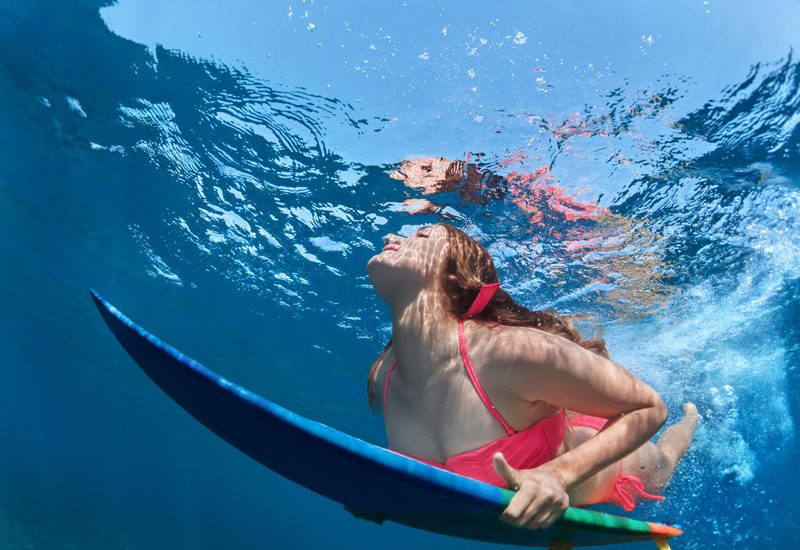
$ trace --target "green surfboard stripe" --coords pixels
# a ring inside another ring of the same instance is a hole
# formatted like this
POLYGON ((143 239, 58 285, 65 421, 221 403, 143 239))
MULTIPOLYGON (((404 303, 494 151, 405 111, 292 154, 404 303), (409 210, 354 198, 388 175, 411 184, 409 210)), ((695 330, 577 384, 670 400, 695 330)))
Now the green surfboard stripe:
MULTIPOLYGON (((593 511, 574 507, 569 507, 558 521, 561 525, 572 524, 577 527, 585 528, 589 526, 603 530, 611 530, 615 531, 619 530, 631 532, 650 533, 651 529, 649 524, 645 522, 637 520, 593 511)), ((513 497, 516 493, 508 489, 499 488, 501 505, 497 509, 500 514, 507 507, 513 497)))

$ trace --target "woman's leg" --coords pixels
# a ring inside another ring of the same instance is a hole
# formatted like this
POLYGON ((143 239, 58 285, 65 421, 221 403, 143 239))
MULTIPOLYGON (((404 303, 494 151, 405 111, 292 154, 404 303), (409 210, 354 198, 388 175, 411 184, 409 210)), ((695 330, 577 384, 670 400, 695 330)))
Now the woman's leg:
MULTIPOLYGON (((615 463, 599 472, 568 491, 571 506, 583 506, 605 502, 609 499, 613 491, 615 482, 619 474, 619 462, 615 463)), ((565 445, 564 452, 572 449, 595 436, 599 430, 585 426, 577 426, 565 433, 565 445)))
MULTIPOLYGON (((678 422, 668 428, 655 444, 651 442, 646 443, 623 460, 622 474, 636 476, 642 479, 647 492, 658 495, 662 491, 673 474, 677 464, 689 448, 699 417, 696 407, 688 402, 684 407, 684 417, 678 422)), ((614 490, 616 481, 620 473, 619 463, 615 463, 591 477, 570 491, 570 501, 572 505, 580 506, 605 502, 620 505, 619 498, 614 490)), ((585 427, 576 427, 569 436, 569 448, 573 448, 595 435, 598 431, 585 427)), ((634 490, 634 498, 637 503, 643 500, 634 490)))
POLYGON ((623 474, 634 475, 641 478, 647 491, 654 494, 660 494, 671 478, 678 463, 686 453, 691 443, 699 417, 696 407, 693 403, 686 403, 683 409, 684 415, 682 419, 668 428, 655 444, 649 443, 643 446, 624 460, 623 467, 623 474))

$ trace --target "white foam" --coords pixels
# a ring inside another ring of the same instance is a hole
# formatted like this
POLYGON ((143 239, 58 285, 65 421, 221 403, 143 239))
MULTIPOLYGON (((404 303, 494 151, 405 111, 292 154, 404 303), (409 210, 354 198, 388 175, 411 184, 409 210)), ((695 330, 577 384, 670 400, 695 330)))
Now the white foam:
POLYGON ((795 268, 782 270, 780 261, 765 255, 761 261, 749 263, 744 273, 705 280, 676 297, 663 314, 642 325, 611 327, 605 334, 612 358, 658 389, 674 413, 684 401, 695 401, 703 418, 692 449, 704 455, 704 463, 719 476, 732 475, 741 485, 751 481, 758 469, 765 448, 772 450, 794 437, 794 425, 790 413, 787 377, 790 366, 777 313, 782 305, 777 298, 783 283, 796 275, 795 268))

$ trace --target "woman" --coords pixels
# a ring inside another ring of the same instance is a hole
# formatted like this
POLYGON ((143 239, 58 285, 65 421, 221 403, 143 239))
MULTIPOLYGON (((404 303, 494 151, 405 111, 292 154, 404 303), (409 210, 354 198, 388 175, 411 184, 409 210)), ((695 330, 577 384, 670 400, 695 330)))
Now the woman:
POLYGON ((515 525, 538 529, 550 526, 568 507, 607 502, 633 509, 635 502, 658 497, 690 444, 699 415, 691 402, 684 406, 684 419, 667 429, 656 444, 648 442, 667 419, 667 408, 655 390, 609 359, 602 339, 583 340, 570 322, 551 312, 533 312, 517 304, 499 285, 496 270, 488 252, 463 232, 446 224, 424 227, 408 238, 388 235, 384 250, 369 260, 368 273, 376 293, 392 307, 392 339, 369 373, 370 404, 381 401, 390 449, 450 471, 517 490, 501 519, 515 525))

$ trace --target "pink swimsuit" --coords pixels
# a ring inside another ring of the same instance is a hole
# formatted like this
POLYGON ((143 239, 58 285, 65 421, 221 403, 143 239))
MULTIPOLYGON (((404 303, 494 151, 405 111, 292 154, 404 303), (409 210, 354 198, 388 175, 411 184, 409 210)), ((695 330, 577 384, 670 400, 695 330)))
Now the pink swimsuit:
MULTIPOLYGON (((489 411, 506 430, 507 435, 476 449, 449 457, 443 464, 411 456, 396 450, 392 451, 417 460, 471 478, 505 488, 507 483, 494 471, 493 454, 501 451, 509 464, 516 469, 530 469, 535 468, 555 458, 564 437, 565 425, 589 427, 598 430, 603 428, 608 419, 586 415, 581 415, 568 420, 563 410, 538 422, 524 430, 517 432, 508 425, 491 402, 474 373, 467 351, 463 319, 458 322, 459 343, 462 359, 473 386, 489 411)), ((620 470, 614 489, 624 509, 631 512, 635 507, 635 501, 625 485, 636 491, 646 499, 663 500, 663 496, 648 495, 640 478, 629 475, 622 475, 622 461, 620 461, 620 470)), ((465 318, 475 314, 482 310, 494 292, 496 286, 485 294, 483 289, 465 318)), ((385 413, 391 373, 397 364, 396 358, 389 370, 385 381, 383 407, 385 413)))

